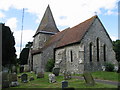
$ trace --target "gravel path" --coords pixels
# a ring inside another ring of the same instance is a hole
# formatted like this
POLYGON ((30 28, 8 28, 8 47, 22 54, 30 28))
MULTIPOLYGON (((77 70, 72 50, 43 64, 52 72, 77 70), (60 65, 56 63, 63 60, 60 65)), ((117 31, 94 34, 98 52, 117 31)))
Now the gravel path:
MULTIPOLYGON (((98 79, 94 79, 96 83, 97 82, 107 84, 115 85, 118 86, 118 82, 116 81, 104 80, 98 79)), ((84 78, 79 76, 72 76, 72 78, 77 78, 81 80, 84 80, 84 78)))

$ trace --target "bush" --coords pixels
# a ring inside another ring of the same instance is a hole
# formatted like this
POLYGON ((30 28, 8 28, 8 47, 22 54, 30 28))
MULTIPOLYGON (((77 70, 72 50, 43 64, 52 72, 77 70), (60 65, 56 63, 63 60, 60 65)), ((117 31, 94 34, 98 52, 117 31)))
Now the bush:
POLYGON ((105 63, 105 71, 113 72, 114 70, 114 64, 110 63, 106 62, 108 63, 105 63))
POLYGON ((45 67, 46 71, 48 72, 52 72, 52 70, 54 66, 54 59, 49 59, 47 62, 46 66, 45 67))

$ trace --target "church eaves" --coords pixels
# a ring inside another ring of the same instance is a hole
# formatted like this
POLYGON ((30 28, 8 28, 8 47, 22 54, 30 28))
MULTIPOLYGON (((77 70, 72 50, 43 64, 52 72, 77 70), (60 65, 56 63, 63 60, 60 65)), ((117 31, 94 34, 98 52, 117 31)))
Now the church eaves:
POLYGON ((40 24, 34 36, 35 36, 42 31, 51 32, 53 32, 56 33, 60 31, 58 30, 55 22, 50 8, 49 5, 48 6, 45 12, 40 24))

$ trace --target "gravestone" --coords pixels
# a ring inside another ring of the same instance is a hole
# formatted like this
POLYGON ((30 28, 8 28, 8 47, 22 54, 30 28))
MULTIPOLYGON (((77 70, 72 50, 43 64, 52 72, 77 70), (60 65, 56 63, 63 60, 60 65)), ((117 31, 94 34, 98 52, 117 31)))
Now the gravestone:
POLYGON ((37 74, 37 78, 44 78, 44 72, 38 72, 37 74))
POLYGON ((64 88, 68 87, 68 82, 66 81, 62 81, 62 88, 64 88))
POLYGON ((34 79, 34 77, 32 75, 29 80, 29 81, 33 81, 34 79))
POLYGON ((96 85, 95 84, 95 82, 91 74, 92 73, 86 72, 84 72, 83 76, 87 85, 92 86, 96 85))
POLYGON ((69 80, 73 77, 71 77, 71 73, 67 71, 68 72, 64 72, 64 80, 69 80))
POLYGON ((17 75, 14 71, 14 73, 9 74, 9 78, 10 82, 18 81, 17 80, 17 75))
POLYGON ((14 72, 17 73, 17 67, 16 66, 12 66, 11 72, 14 73, 14 72))
POLYGON ((56 82, 55 75, 53 74, 49 74, 49 83, 55 83, 56 82))
POLYGON ((24 72, 24 65, 21 65, 20 68, 19 72, 20 70, 20 73, 22 73, 24 72))
POLYGON ((26 74, 22 74, 21 77, 21 82, 26 83, 28 82, 28 75, 26 74))
POLYGON ((3 71, 2 72, 2 88, 8 88, 9 86, 9 74, 7 70, 3 71))
POLYGON ((60 68, 54 67, 52 72, 54 72, 52 73, 56 75, 54 76, 59 76, 60 68))
POLYGON ((10 85, 12 87, 18 86, 19 84, 17 80, 17 75, 14 71, 14 73, 12 73, 9 75, 10 85))
POLYGON ((29 72, 30 70, 29 65, 24 65, 24 72, 29 72))

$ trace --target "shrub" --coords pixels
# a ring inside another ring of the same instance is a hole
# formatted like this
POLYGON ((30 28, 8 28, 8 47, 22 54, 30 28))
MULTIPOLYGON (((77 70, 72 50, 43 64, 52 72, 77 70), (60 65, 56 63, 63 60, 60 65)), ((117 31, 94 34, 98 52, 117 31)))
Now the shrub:
POLYGON ((46 66, 45 67, 46 71, 48 72, 52 72, 52 70, 54 66, 54 59, 49 59, 47 62, 46 66))
POLYGON ((108 62, 106 63, 105 64, 105 71, 108 71, 113 72, 114 70, 114 64, 108 62))

